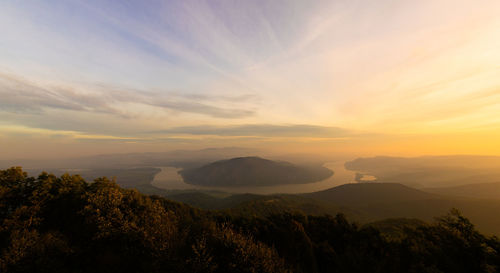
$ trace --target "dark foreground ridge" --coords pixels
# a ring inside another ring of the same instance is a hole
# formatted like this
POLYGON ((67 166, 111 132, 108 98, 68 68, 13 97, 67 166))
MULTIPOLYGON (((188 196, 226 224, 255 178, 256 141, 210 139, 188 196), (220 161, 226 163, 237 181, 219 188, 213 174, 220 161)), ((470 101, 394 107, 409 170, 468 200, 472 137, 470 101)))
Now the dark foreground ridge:
POLYGON ((227 160, 216 161, 201 167, 183 170, 180 173, 186 183, 204 186, 267 186, 289 184, 300 184, 311 183, 323 180, 331 176, 333 172, 325 167, 319 166, 299 166, 286 162, 269 160, 258 157, 240 157, 227 160))
POLYGON ((232 214, 228 211, 209 211, 201 210, 157 196, 144 195, 135 190, 124 189, 106 178, 99 178, 90 184, 77 175, 64 175, 60 177, 45 173, 31 178, 20 167, 0 171, 0 272, 305 272, 500 272, 500 241, 495 237, 488 237, 479 233, 469 221, 456 210, 430 224, 421 221, 392 219, 361 227, 348 221, 342 214, 315 216, 289 211, 258 217, 232 214))

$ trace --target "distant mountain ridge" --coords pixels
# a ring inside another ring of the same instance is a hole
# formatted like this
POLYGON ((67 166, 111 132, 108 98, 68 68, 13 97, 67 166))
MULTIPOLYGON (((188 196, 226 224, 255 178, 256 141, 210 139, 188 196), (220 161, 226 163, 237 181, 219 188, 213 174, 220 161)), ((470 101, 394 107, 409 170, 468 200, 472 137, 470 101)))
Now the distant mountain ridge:
POLYGON ((337 204, 345 206, 358 206, 368 204, 390 203, 397 202, 432 199, 436 199, 440 196, 432 194, 397 183, 349 183, 329 189, 312 193, 302 194, 303 196, 324 201, 334 202, 337 204))
POLYGON ((222 148, 209 148, 198 150, 175 150, 160 152, 127 153, 103 154, 69 158, 55 159, 28 159, 0 160, 0 168, 7 168, 13 166, 22 166, 28 169, 65 169, 69 168, 88 169, 119 168, 153 167, 160 166, 172 166, 186 168, 184 167, 200 166, 218 160, 240 156, 246 156, 258 153, 258 150, 254 149, 235 147, 224 147, 222 148))
POLYGON ((179 172, 186 183, 205 186, 265 186, 289 184, 303 184, 316 182, 327 178, 334 174, 332 171, 322 166, 300 166, 282 161, 274 161, 253 156, 249 157, 239 157, 226 160, 217 161, 198 168, 186 169, 179 172))
POLYGON ((377 181, 384 182, 399 183, 416 188, 435 188, 459 186, 469 184, 494 183, 499 181, 500 173, 500 157, 494 156, 454 155, 456 156, 434 156, 412 157, 407 158, 382 156, 363 158, 359 158, 345 163, 345 169, 376 177, 377 181))
POLYGON ((482 183, 461 185, 452 187, 428 188, 422 189, 428 192, 445 195, 473 198, 500 199, 500 181, 495 183, 482 183))
POLYGON ((486 199, 463 198, 437 193, 431 193, 396 183, 352 183, 317 192, 303 194, 277 195, 258 195, 238 194, 223 198, 215 198, 202 193, 193 192, 188 195, 177 194, 165 195, 167 198, 193 205, 200 208, 209 209, 225 209, 239 215, 259 215, 264 216, 282 211, 300 211, 307 214, 333 214, 341 211, 350 219, 363 223, 367 223, 390 218, 414 218, 426 221, 432 221, 436 217, 445 213, 451 208, 456 208, 460 210, 476 224, 479 229, 488 234, 500 235, 500 218, 492 215, 497 215, 500 210, 500 200, 486 199))

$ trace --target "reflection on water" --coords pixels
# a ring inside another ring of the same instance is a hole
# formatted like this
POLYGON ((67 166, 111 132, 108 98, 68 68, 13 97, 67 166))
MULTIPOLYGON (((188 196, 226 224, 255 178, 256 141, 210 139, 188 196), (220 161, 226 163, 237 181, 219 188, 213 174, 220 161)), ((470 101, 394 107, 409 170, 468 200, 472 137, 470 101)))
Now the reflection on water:
POLYGON ((361 182, 372 182, 377 180, 376 176, 363 174, 361 178, 358 180, 361 182))
POLYGON ((162 171, 156 175, 152 183, 152 185, 159 188, 171 190, 175 189, 184 190, 189 189, 212 190, 222 191, 234 193, 252 193, 261 194, 284 193, 292 194, 295 193, 302 193, 320 191, 348 183, 352 183, 355 182, 355 172, 344 169, 344 162, 340 161, 338 162, 329 162, 324 164, 323 166, 330 169, 334 172, 334 175, 324 180, 318 182, 306 184, 293 184, 272 186, 250 187, 211 187, 197 186, 184 183, 183 178, 177 173, 181 168, 167 167, 161 167, 162 171))
POLYGON ((156 175, 151 183, 154 186, 158 188, 170 190, 175 189, 181 190, 192 189, 196 189, 197 187, 183 182, 183 178, 177 172, 183 169, 179 168, 171 167, 160 167, 161 171, 156 175))

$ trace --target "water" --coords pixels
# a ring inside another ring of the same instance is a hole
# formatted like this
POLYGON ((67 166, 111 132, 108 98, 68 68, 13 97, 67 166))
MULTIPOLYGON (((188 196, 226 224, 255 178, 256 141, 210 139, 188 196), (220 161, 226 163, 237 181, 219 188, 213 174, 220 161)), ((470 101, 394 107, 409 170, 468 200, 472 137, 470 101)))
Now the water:
POLYGON ((291 184, 271 186, 249 187, 208 187, 191 185, 184 182, 182 178, 178 173, 181 168, 167 167, 161 167, 161 172, 157 174, 151 184, 156 187, 169 190, 175 189, 180 190, 196 189, 203 190, 213 190, 234 193, 247 193, 264 194, 283 193, 290 194, 314 192, 323 190, 349 183, 355 183, 355 177, 356 173, 345 169, 344 162, 341 161, 337 162, 329 162, 324 164, 323 166, 330 169, 334 172, 334 175, 324 180, 318 182, 305 184, 291 184))
POLYGON ((362 174, 362 176, 359 180, 361 181, 359 182, 372 182, 377 180, 377 178, 375 176, 371 175, 362 174))
POLYGON ((168 167, 158 167, 162 169, 154 178, 150 184, 158 188, 170 190, 175 190, 173 189, 179 190, 196 189, 197 187, 193 185, 188 184, 184 182, 182 177, 177 173, 183 168, 168 167))

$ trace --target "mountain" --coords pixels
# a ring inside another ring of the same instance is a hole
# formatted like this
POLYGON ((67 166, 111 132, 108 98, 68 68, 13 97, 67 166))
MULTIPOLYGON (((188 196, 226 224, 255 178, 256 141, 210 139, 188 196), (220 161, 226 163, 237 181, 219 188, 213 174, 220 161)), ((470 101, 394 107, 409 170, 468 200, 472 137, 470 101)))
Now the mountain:
POLYGON ((164 152, 128 153, 116 154, 106 154, 60 159, 39 159, 41 160, 28 159, 0 160, 0 168, 7 168, 13 166, 22 166, 29 169, 42 169, 46 171, 54 169, 120 169, 157 166, 172 166, 185 168, 197 166, 198 167, 214 161, 240 156, 246 156, 258 153, 258 150, 246 148, 232 147, 225 147, 221 148, 210 148, 199 150, 175 150, 164 152))
POLYGON ((329 189, 313 193, 303 194, 303 196, 333 203, 344 206, 360 206, 370 204, 390 203, 406 201, 434 199, 438 198, 438 196, 433 194, 421 191, 401 184, 393 183, 352 183, 339 186, 329 189))
MULTIPOLYGON (((97 178, 102 177, 116 178, 117 183, 122 187, 129 188, 139 187, 145 185, 150 185, 154 178, 162 169, 151 167, 138 167, 136 168, 106 168, 84 169, 48 169, 47 172, 59 176, 67 173, 71 175, 78 174, 88 181, 92 181, 97 178)), ((42 172, 42 169, 27 169, 28 174, 36 176, 42 172)))
POLYGON ((454 196, 463 197, 479 198, 496 199, 500 199, 500 181, 495 183, 488 183, 470 184, 451 187, 431 188, 427 188, 423 190, 434 193, 438 194, 454 196))
POLYGON ((197 208, 204 209, 225 211, 233 215, 243 216, 267 217, 271 215, 287 212, 296 213, 294 212, 304 213, 310 215, 334 215, 341 212, 347 215, 351 216, 352 212, 345 208, 342 210, 334 204, 298 195, 279 194, 269 195, 243 194, 237 194, 225 197, 218 197, 212 194, 204 192, 187 192, 183 193, 169 194, 164 196, 170 200, 184 203, 197 208))
POLYGON ((175 193, 171 194, 167 194, 166 197, 171 200, 188 204, 191 206, 202 209, 227 209, 235 207, 243 203, 254 200, 262 198, 264 196, 252 194, 242 194, 232 195, 225 197, 219 197, 215 195, 206 192, 196 191, 187 191, 185 192, 175 193))
POLYGON ((371 227, 379 230, 381 234, 385 237, 390 240, 401 240, 409 230, 413 232, 420 227, 428 226, 428 223, 419 219, 409 218, 389 218, 385 219, 366 224, 365 227, 371 227))
POLYGON ((180 173, 186 183, 204 186, 264 186, 288 184, 302 184, 320 181, 329 177, 334 173, 330 170, 321 166, 299 166, 286 162, 269 160, 258 157, 239 157, 226 160, 218 161, 196 168, 182 170, 180 173))
POLYGON ((470 218, 477 226, 482 231, 489 234, 500 234, 500 218, 491 216, 497 214, 500 209, 500 200, 494 200, 474 198, 464 198, 453 196, 449 196, 431 193, 409 187, 401 184, 393 183, 359 183, 342 185, 331 189, 302 195, 309 198, 337 205, 343 208, 348 208, 356 212, 354 220, 365 223, 390 218, 415 218, 426 221, 431 221, 439 215, 445 214, 451 208, 457 208, 470 218))
POLYGON ((380 156, 368 158, 359 158, 345 163, 346 169, 366 175, 370 175, 375 177, 377 181, 391 183, 399 183, 418 188, 450 187, 468 184, 483 183, 492 183, 497 182, 500 175, 500 157, 494 156, 453 155, 455 156, 428 156, 409 158, 392 157, 380 156))
MULTIPOLYGON (((244 201, 233 209, 216 211, 199 210, 161 197, 143 195, 136 190, 124 189, 105 177, 88 184, 81 176, 64 175, 60 177, 45 173, 31 178, 19 167, 0 171, 0 272, 149 272, 153 273, 166 272, 220 273, 231 272, 293 273, 348 272, 497 272, 500 267, 500 242, 497 237, 484 236, 457 210, 452 210, 433 223, 426 223, 413 219, 389 219, 362 226, 352 222, 342 214, 330 215, 336 211, 334 206, 330 212, 323 211, 320 202, 297 195, 258 196, 238 195, 232 198, 220 197, 232 203, 234 198, 244 201)), ((390 198, 383 191, 406 191, 410 196, 413 191, 396 186, 383 185, 377 193, 390 198)), ((355 197, 362 187, 347 187, 355 197)), ((346 186, 325 193, 346 193, 346 186)), ((495 212, 485 211, 485 215, 495 220, 495 212)), ((366 197, 365 193, 358 196, 366 197)))
POLYGON ((192 192, 188 194, 174 194, 166 195, 167 198, 189 204, 203 209, 217 209, 227 211, 237 215, 249 215, 264 216, 276 213, 292 211, 298 211, 302 213, 319 215, 328 214, 343 213, 351 220, 360 223, 368 223, 389 218, 413 218, 431 222, 438 216, 445 214, 452 208, 456 208, 460 210, 476 224, 479 230, 488 234, 500 235, 500 218, 494 217, 500 210, 500 200, 472 198, 462 198, 454 196, 441 195, 427 192, 396 183, 360 183, 343 185, 319 192, 294 195, 260 195, 238 194, 227 197, 216 197, 205 194, 192 192))

